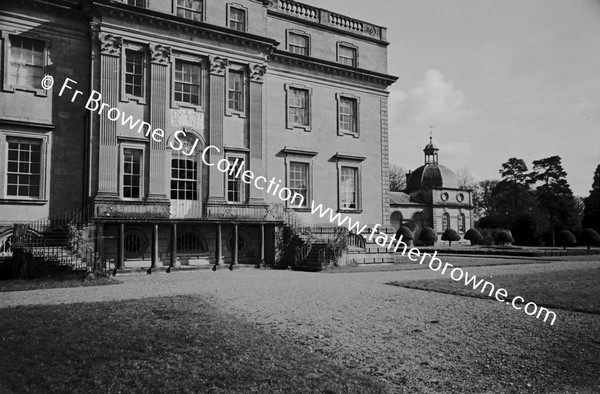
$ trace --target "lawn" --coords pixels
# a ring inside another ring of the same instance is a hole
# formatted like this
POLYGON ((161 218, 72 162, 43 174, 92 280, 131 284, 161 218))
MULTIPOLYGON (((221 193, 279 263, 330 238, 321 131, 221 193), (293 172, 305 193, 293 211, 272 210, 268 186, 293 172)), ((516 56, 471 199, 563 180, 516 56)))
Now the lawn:
POLYGON ((197 296, 181 296, 120 302, 8 308, 0 311, 0 366, 0 392, 210 392, 220 393, 279 392, 387 392, 386 386, 372 378, 341 367, 324 355, 299 347, 219 310, 197 296))
MULTIPOLYGON (((513 274, 495 275, 491 278, 487 277, 480 277, 493 283, 496 289, 504 288, 508 291, 509 299, 515 296, 522 296, 526 302, 532 302, 545 307, 600 314, 600 269, 574 269, 568 270, 530 274, 513 274)), ((478 290, 473 290, 472 286, 466 287, 463 281, 457 282, 451 279, 435 279, 431 280, 402 281, 389 283, 398 286, 457 295, 477 297, 490 299, 487 294, 483 294, 478 290)))

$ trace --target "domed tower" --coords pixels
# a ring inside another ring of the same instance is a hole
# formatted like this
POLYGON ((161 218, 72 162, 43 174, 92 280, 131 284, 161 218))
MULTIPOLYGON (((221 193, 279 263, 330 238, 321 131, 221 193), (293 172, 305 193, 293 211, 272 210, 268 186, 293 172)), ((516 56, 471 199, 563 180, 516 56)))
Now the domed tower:
POLYGON ((407 185, 405 191, 407 193, 425 189, 440 188, 457 188, 458 184, 456 175, 452 170, 438 163, 438 156, 439 148, 435 145, 430 136, 430 140, 423 150, 424 154, 425 164, 414 171, 408 174, 407 185))

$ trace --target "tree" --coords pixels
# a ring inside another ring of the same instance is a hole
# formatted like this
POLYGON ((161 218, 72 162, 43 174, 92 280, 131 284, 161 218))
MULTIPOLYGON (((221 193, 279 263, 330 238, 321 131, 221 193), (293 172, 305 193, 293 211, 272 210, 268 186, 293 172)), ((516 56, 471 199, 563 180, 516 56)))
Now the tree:
POLYGON ((502 177, 502 182, 507 183, 512 190, 512 197, 514 212, 516 212, 520 209, 518 207, 519 195, 523 189, 528 189, 528 169, 524 161, 513 157, 506 162, 502 164, 502 167, 499 171, 502 177))
POLYGON ((496 244, 507 245, 505 244, 510 244, 514 242, 513 238, 509 232, 504 230, 499 232, 498 232, 495 238, 495 239, 496 244))
POLYGON ((425 245, 432 245, 438 240, 437 235, 433 229, 429 227, 424 227, 421 231, 419 235, 419 241, 421 241, 425 243, 425 245))
POLYGON ((580 242, 587 246, 588 251, 589 250, 591 245, 592 246, 600 246, 600 234, 593 229, 591 228, 585 228, 581 233, 580 238, 580 242))
POLYGON ((558 237, 559 245, 566 249, 566 247, 576 245, 577 241, 575 237, 570 231, 567 230, 563 230, 559 232, 558 237))
POLYGON ((474 189, 473 196, 473 210, 476 216, 484 216, 492 214, 496 212, 495 202, 493 196, 493 192, 495 188, 499 181, 495 180, 485 180, 476 184, 474 189))
POLYGON ((600 165, 598 165, 595 171, 592 188, 590 191, 590 195, 584 199, 584 207, 582 225, 584 227, 593 229, 600 233, 600 165))
POLYGON ((466 166, 459 169, 455 172, 457 178, 457 182, 458 188, 463 189, 475 189, 476 183, 474 177, 468 167, 466 166))
POLYGON ((538 200, 541 208, 545 210, 550 220, 551 243, 555 247, 555 225, 559 224, 564 227, 569 224, 569 219, 573 216, 574 206, 573 194, 569 185, 566 179, 567 174, 561 164, 561 159, 558 155, 538 160, 533 162, 534 166, 533 170, 529 175, 531 182, 541 183, 536 189, 538 200))
POLYGON ((471 245, 475 245, 479 244, 483 241, 483 237, 481 233, 475 228, 471 228, 465 233, 464 238, 465 239, 470 241, 471 245))
POLYGON ((540 241, 540 234, 538 230, 538 227, 534 218, 531 213, 526 212, 518 213, 514 218, 509 227, 517 245, 523 245, 532 246, 539 245, 540 241))
POLYGON ((448 228, 442 235, 441 239, 444 241, 449 241, 449 246, 451 247, 452 240, 453 241, 460 241, 460 235, 454 229, 448 228))
POLYGON ((395 165, 391 165, 389 171, 389 183, 390 191, 394 191, 396 192, 404 190, 406 187, 406 175, 405 171, 402 167, 395 165))

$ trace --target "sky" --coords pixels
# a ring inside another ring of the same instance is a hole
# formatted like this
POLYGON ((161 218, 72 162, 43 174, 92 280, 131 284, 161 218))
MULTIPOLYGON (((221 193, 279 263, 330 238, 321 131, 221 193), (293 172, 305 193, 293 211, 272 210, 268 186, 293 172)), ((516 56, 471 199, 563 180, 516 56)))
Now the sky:
POLYGON ((477 181, 500 178, 499 169, 511 156, 523 159, 531 170, 533 160, 559 155, 574 194, 585 197, 589 194, 595 169, 600 163, 600 0, 305 0, 301 2, 386 27, 388 40, 388 73, 400 78, 390 89, 390 162, 412 171, 423 164, 423 148, 428 141, 430 125, 434 125, 433 138, 440 149, 439 162, 455 170, 467 167, 477 181))

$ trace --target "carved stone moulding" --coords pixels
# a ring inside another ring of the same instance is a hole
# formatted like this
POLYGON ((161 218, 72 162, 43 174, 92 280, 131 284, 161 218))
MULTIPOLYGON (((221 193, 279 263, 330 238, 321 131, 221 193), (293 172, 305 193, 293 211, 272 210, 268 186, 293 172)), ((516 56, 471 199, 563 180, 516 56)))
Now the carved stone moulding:
POLYGON ((122 37, 117 36, 110 34, 104 33, 100 33, 99 36, 101 53, 106 55, 119 56, 123 43, 122 37))

